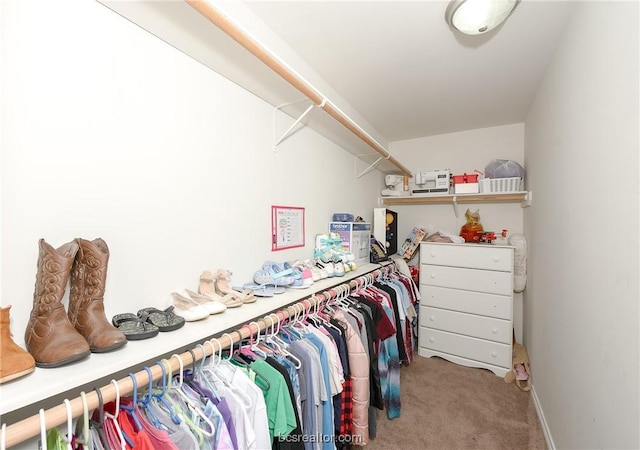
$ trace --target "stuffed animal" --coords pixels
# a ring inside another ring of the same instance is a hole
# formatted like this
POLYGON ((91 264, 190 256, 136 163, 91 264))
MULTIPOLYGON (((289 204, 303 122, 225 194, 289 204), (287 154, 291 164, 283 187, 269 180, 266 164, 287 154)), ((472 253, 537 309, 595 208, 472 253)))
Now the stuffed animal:
POLYGON ((529 391, 531 388, 529 358, 526 348, 522 345, 514 341, 512 352, 512 370, 507 373, 504 377, 505 383, 510 383, 515 381, 517 387, 521 390, 525 392, 529 391))

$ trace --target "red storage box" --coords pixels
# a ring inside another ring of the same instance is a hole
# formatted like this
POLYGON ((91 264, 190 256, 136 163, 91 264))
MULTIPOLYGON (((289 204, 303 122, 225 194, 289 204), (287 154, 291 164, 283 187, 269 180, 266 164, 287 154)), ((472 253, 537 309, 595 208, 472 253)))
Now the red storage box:
POLYGON ((458 184, 469 183, 478 183, 478 174, 466 174, 466 173, 462 175, 453 175, 453 183, 454 185, 458 184))
POLYGON ((478 174, 466 174, 461 175, 452 175, 453 180, 454 192, 456 194, 471 194, 479 192, 478 174))

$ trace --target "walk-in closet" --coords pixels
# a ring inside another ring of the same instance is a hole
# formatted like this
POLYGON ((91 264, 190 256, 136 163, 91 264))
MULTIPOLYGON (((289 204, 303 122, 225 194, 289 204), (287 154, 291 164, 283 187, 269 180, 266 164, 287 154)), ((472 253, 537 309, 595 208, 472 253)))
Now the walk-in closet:
POLYGON ((156 0, 3 0, 0 5, 2 279, 0 302, 0 449, 251 449, 348 450, 480 448, 640 448, 640 240, 640 107, 640 2, 625 1, 444 0, 404 2, 156 0), (496 160, 521 168, 517 186, 501 189, 489 169, 496 160), (465 25, 466 8, 477 3, 507 7, 479 25, 465 25), (465 241, 471 223, 482 222, 481 243, 465 241), (387 240, 393 220, 393 242, 372 242, 383 218, 387 240))

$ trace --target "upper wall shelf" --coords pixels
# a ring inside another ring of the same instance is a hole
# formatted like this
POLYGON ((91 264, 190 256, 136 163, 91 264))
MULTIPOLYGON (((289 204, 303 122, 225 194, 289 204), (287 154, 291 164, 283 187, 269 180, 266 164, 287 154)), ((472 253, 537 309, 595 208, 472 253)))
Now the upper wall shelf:
POLYGON ((416 196, 394 197, 381 197, 381 204, 386 205, 409 205, 432 204, 452 204, 475 203, 512 203, 521 202, 522 206, 530 206, 532 196, 531 192, 525 191, 520 192, 496 193, 468 194, 435 194, 431 196, 416 196))
POLYGON ((326 97, 244 30, 208 2, 197 0, 154 1, 150 0, 122 1, 116 0, 98 0, 107 7, 179 50, 198 61, 294 118, 300 117, 309 105, 300 102, 301 97, 306 98, 321 111, 306 115, 304 125, 308 126, 354 155, 366 164, 383 172, 412 176, 411 172, 393 157, 386 148, 326 97))

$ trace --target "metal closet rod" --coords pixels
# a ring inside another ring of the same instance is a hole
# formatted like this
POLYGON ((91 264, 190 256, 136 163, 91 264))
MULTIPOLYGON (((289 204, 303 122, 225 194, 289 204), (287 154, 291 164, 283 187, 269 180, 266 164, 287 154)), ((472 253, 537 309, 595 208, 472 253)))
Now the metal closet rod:
POLYGON ((263 47, 227 18, 218 10, 203 0, 183 0, 188 4, 279 75, 290 84, 368 145, 381 156, 396 166, 404 175, 412 176, 411 172, 399 162, 383 147, 366 133, 354 122, 310 85, 294 73, 263 47))
MULTIPOLYGON (((372 277, 377 277, 396 266, 393 263, 383 268, 379 268, 320 293, 315 293, 309 297, 296 302, 277 312, 273 312, 261 319, 254 320, 228 333, 220 338, 212 338, 206 341, 213 345, 198 347, 178 355, 185 367, 223 349, 230 347, 240 341, 248 338, 272 326, 277 321, 282 322, 295 315, 308 310, 323 302, 335 297, 347 287, 351 289, 359 287, 372 277), (257 330, 252 330, 252 324, 258 324, 257 330)), ((41 434, 40 414, 36 414, 6 427, 4 432, 5 448, 16 445, 41 434)), ((44 411, 46 428, 51 429, 67 422, 67 407, 64 403, 44 411)), ((69 401, 71 414, 75 418, 80 417, 84 412, 85 408, 83 398, 79 396, 69 401)), ((133 379, 128 376, 117 381, 118 391, 121 397, 133 392, 133 379)), ((116 387, 111 383, 99 388, 103 402, 107 403, 116 399, 116 387)), ((85 393, 88 411, 94 410, 99 406, 99 398, 95 389, 85 393)), ((149 375, 145 369, 134 374, 138 386, 146 387, 149 383, 149 375)), ((149 367, 153 381, 160 380, 163 375, 162 369, 157 363, 149 367)), ((172 356, 168 361, 171 372, 176 373, 180 368, 180 361, 172 356)))

